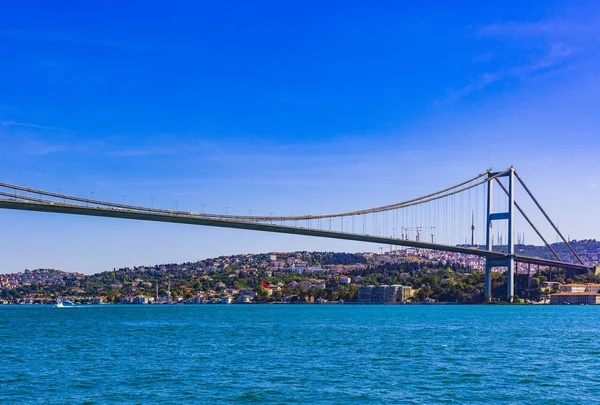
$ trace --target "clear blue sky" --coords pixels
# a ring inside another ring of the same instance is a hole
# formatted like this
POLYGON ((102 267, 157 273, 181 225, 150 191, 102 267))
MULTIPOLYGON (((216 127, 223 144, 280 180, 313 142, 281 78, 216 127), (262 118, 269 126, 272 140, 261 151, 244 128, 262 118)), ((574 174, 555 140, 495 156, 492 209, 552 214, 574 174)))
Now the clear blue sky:
MULTIPOLYGON (((86 196, 93 190, 97 198, 138 204, 159 206, 199 211, 202 202, 208 212, 222 212, 227 205, 232 213, 277 214, 320 213, 382 205, 421 195, 492 168, 515 166, 566 233, 577 239, 600 237, 600 3, 591 1, 467 2, 181 2, 46 2, 21 1, 3 5, 0 17, 0 175, 2 181, 86 196)), ((90 273, 122 266, 186 261, 223 254, 283 250, 376 250, 378 246, 221 229, 20 212, 0 211, 0 273, 47 267, 90 273)))

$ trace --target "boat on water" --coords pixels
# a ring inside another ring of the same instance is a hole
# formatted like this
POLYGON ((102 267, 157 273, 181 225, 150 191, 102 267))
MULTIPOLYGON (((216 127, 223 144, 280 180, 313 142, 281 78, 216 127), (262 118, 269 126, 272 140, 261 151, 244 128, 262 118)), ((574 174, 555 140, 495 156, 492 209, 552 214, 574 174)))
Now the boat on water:
POLYGON ((55 307, 58 308, 69 307, 73 307, 75 304, 66 298, 59 296, 58 298, 57 296, 55 307))

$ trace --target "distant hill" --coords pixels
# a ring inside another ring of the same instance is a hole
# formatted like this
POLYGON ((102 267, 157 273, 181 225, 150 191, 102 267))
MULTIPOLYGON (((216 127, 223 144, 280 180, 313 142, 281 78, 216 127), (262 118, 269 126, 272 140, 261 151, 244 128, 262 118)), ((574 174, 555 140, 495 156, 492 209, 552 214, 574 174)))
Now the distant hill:
MULTIPOLYGON (((600 242, 594 239, 587 239, 585 240, 573 240, 569 242, 573 248, 581 257, 584 262, 592 264, 598 263, 600 256, 600 242)), ((515 247, 515 252, 520 255, 552 260, 557 259, 546 246, 541 246, 518 244, 515 247)), ((553 243, 549 245, 558 253, 562 260, 569 262, 577 262, 575 258, 565 243, 553 243)), ((507 245, 498 245, 493 247, 493 251, 507 251, 507 245)), ((480 246, 482 250, 486 246, 480 246)))

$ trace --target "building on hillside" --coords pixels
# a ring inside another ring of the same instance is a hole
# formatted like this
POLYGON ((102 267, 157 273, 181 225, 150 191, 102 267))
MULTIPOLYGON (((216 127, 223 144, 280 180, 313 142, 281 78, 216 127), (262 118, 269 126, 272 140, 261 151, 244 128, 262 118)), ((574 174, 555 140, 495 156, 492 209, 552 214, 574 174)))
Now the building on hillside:
POLYGON ((325 270, 321 267, 322 266, 317 265, 313 265, 315 266, 306 267, 305 270, 306 273, 310 273, 321 272, 325 270))
POLYGON ((540 289, 544 291, 558 290, 561 288, 562 284, 558 282, 546 281, 544 281, 540 283, 540 289))
POLYGON ((245 296, 249 296, 250 298, 254 298, 256 293, 255 292, 252 288, 245 288, 239 290, 239 295, 245 296))
POLYGON ((340 277, 339 281, 341 285, 347 285, 351 283, 351 281, 350 277, 340 277))
POLYGON ((288 269, 288 271, 293 272, 299 274, 303 274, 305 270, 305 267, 290 266, 288 269))

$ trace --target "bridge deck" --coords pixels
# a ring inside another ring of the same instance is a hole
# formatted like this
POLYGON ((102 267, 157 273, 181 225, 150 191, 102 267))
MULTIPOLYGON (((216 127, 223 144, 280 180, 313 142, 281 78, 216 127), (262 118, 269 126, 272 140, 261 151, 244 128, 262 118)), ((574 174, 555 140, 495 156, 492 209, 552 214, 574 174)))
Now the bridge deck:
MULTIPOLYGON (((0 208, 7 209, 57 213, 76 215, 95 216, 150 221, 242 229, 338 239, 428 249, 473 255, 493 259, 500 259, 508 257, 507 253, 489 251, 475 248, 430 243, 360 234, 278 225, 274 224, 209 217, 203 217, 199 215, 180 215, 109 208, 90 206, 84 206, 57 202, 53 203, 28 202, 20 200, 0 199, 0 208)), ((570 263, 566 263, 517 255, 514 259, 518 262, 536 264, 586 272, 591 270, 591 267, 570 263)))

